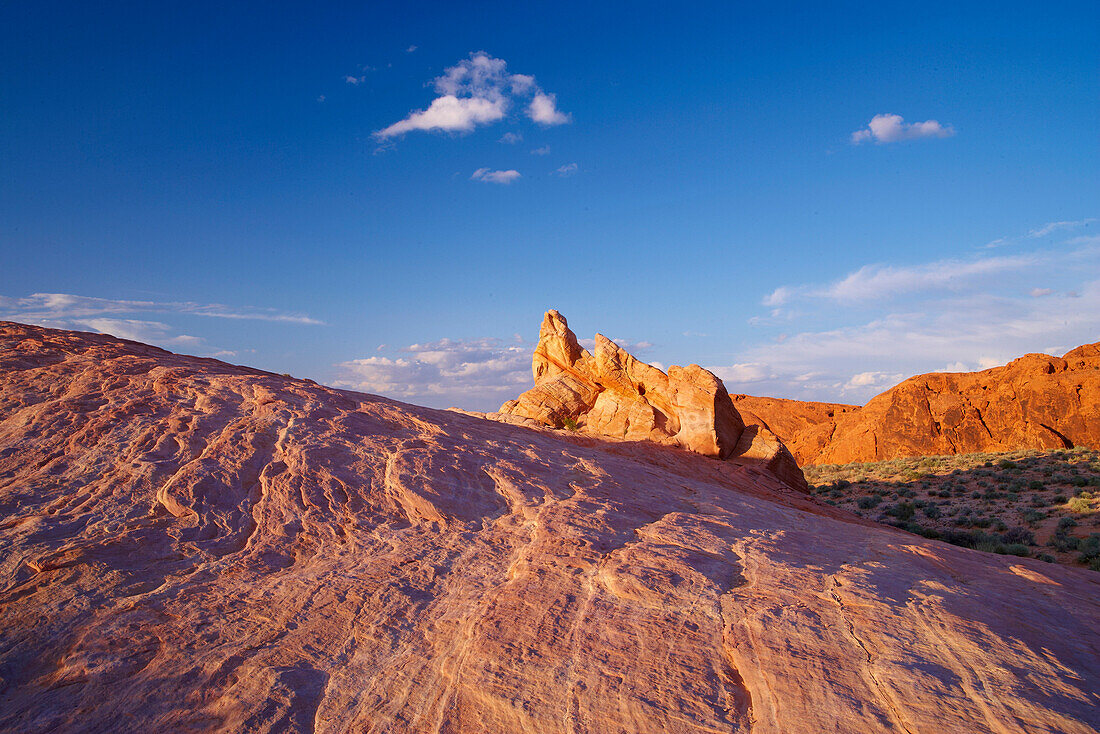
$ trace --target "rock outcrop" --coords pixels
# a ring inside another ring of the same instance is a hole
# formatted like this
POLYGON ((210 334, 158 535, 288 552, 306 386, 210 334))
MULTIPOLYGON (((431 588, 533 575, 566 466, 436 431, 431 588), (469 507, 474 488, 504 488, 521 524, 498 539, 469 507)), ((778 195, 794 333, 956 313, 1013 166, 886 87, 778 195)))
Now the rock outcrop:
POLYGON ((699 365, 671 366, 667 372, 640 361, 600 333, 595 336, 594 355, 581 347, 565 318, 554 309, 545 314, 531 364, 536 387, 507 402, 492 417, 508 416, 528 419, 552 428, 572 427, 591 434, 626 440, 644 440, 675 445, 706 456, 763 464, 793 486, 805 488, 805 481, 791 454, 774 434, 762 426, 746 433, 743 420, 731 402, 722 381, 699 365))
POLYGON ((529 429, 354 393, 103 336, 0 324, 0 731, 439 732, 758 732, 1094 732, 1100 724, 1100 574, 959 548, 870 523, 792 490, 766 471, 643 441, 610 441, 573 432, 529 429))
POLYGON ((873 398, 863 407, 793 401, 735 395, 732 400, 749 424, 765 425, 779 435, 801 465, 876 461, 900 457, 1086 446, 1100 449, 1100 343, 1081 346, 1059 358, 1043 354, 1028 354, 1004 366, 968 373, 932 373, 915 376, 873 398))

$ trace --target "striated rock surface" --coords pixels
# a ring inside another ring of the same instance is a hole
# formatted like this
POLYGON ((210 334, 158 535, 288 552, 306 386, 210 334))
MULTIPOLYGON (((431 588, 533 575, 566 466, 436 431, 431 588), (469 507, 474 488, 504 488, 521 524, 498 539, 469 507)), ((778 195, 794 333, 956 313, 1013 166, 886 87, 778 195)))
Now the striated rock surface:
POLYGON ((518 417, 555 428, 574 427, 591 434, 626 440, 643 440, 676 445, 707 456, 763 465, 793 486, 805 489, 805 480, 790 453, 773 433, 754 431, 745 436, 745 424, 731 401, 722 382, 712 373, 697 365, 670 367, 668 374, 639 360, 599 333, 595 339, 595 355, 582 348, 565 320, 555 309, 546 312, 532 361, 535 387, 503 405, 499 412, 486 417, 514 422, 518 417))
POLYGON ((1042 354, 1029 354, 1001 367, 970 373, 932 373, 911 377, 860 407, 734 395, 732 400, 747 422, 767 426, 778 434, 801 465, 877 461, 895 457, 1060 448, 1082 446, 1100 449, 1100 343, 1080 346, 1060 358, 1042 354))
POLYGON ((516 426, 407 405, 102 336, 0 323, 0 730, 25 732, 178 731, 261 732, 762 732, 790 734, 826 732, 1094 732, 1100 724, 1100 574, 958 548, 869 523, 792 490, 763 468, 718 461, 661 445, 516 426))

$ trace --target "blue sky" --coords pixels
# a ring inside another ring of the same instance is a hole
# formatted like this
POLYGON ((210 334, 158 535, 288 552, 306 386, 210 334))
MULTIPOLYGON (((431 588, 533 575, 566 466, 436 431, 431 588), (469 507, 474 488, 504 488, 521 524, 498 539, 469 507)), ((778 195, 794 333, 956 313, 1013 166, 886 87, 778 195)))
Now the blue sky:
POLYGON ((544 309, 558 308, 582 338, 600 331, 659 365, 696 362, 717 371, 731 391, 859 403, 916 371, 989 367, 1028 351, 1060 351, 1100 338, 1100 7, 1095 2, 898 4, 738 3, 697 4, 485 3, 478 6, 405 2, 348 4, 116 4, 30 3, 0 6, 0 318, 99 331, 430 405, 490 409, 530 384, 529 356, 544 309))

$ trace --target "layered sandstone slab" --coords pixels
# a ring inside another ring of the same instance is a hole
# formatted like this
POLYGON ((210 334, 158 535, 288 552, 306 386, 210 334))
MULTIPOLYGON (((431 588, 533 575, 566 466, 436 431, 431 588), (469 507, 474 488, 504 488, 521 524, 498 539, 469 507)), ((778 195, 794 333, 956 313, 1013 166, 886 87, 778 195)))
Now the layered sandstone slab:
POLYGON ((1000 367, 969 373, 933 373, 915 376, 877 396, 862 407, 791 401, 735 395, 732 400, 747 422, 768 426, 781 437, 801 465, 877 461, 896 457, 1059 448, 1082 446, 1100 449, 1100 343, 1078 347, 1061 358, 1031 353, 1000 367))
POLYGON ((394 402, 101 336, 0 323, 0 731, 449 732, 885 732, 1093 732, 1100 724, 1100 574, 957 548, 865 522, 793 491, 769 472, 653 444, 511 425, 394 402))
POLYGON ((639 360, 601 334, 596 334, 594 355, 581 347, 565 318, 554 309, 545 314, 531 364, 536 387, 507 402, 490 418, 523 418, 552 428, 571 427, 591 434, 626 440, 643 440, 678 446, 706 456, 763 464, 793 486, 805 489, 805 479, 783 443, 770 430, 757 428, 747 433, 741 416, 733 406, 721 380, 698 365, 671 366, 667 373, 639 360))

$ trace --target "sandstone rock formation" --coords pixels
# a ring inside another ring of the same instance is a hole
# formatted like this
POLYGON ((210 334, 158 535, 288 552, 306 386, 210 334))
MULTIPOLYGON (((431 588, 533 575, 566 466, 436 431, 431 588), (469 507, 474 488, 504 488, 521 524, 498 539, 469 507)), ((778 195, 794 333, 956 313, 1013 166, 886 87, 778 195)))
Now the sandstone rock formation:
POLYGON ((408 405, 102 336, 0 324, 0 731, 449 732, 813 732, 1094 732, 1100 724, 1100 574, 958 548, 863 521, 792 490, 759 467, 719 461, 648 442, 622 442, 566 431, 536 430, 408 405))
POLYGON ((708 456, 763 464, 793 486, 805 488, 805 480, 784 444, 765 427, 746 432, 744 422, 732 404, 722 382, 712 373, 697 365, 670 367, 668 373, 639 360, 599 333, 595 339, 595 355, 582 348, 562 315, 553 309, 545 314, 531 365, 536 386, 513 400, 507 401, 492 418, 518 417, 555 428, 570 426, 591 434, 629 440, 645 440, 678 446, 708 456))
POLYGON ((1042 354, 1029 354, 1001 367, 970 373, 931 373, 912 377, 876 397, 862 407, 736 396, 732 400, 748 423, 764 424, 776 432, 801 464, 865 462, 912 456, 1059 448, 1078 446, 1100 448, 1100 343, 1080 346, 1060 358, 1042 354))

